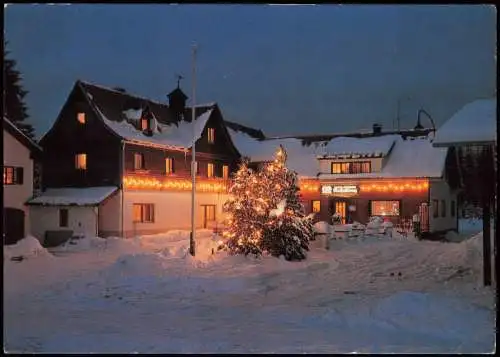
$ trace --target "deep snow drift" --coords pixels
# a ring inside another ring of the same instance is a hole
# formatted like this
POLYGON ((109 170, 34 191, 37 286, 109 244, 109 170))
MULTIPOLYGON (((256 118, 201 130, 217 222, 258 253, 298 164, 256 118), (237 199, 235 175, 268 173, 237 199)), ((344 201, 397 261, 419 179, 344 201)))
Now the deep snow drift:
POLYGON ((110 238, 88 238, 50 250, 52 254, 34 255, 18 263, 4 258, 4 346, 7 351, 42 352, 109 352, 182 353, 209 352, 264 353, 428 352, 492 352, 494 343, 494 295, 492 289, 481 288, 481 234, 460 243, 420 242, 399 237, 393 239, 377 237, 331 241, 329 250, 325 250, 320 239, 312 242, 307 261, 290 262, 270 257, 261 258, 230 256, 215 250, 219 238, 206 229, 197 234, 197 256, 188 255, 189 234, 183 230, 132 239, 110 238))

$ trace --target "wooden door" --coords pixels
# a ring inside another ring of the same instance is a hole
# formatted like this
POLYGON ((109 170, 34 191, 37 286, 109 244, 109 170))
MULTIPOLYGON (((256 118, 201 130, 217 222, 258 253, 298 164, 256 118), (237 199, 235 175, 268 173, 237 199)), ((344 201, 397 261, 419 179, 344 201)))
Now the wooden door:
POLYGON ((24 230, 25 212, 19 209, 11 208, 6 207, 8 208, 4 208, 4 219, 3 217, 4 224, 4 244, 8 245, 16 243, 23 238, 25 233, 24 230))

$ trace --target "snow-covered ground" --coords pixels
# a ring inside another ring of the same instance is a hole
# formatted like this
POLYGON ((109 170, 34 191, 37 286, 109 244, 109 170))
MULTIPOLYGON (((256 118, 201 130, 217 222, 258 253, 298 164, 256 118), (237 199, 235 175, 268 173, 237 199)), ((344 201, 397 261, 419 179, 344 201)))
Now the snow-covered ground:
POLYGON ((311 243, 311 250, 306 261, 290 262, 270 257, 256 259, 211 252, 218 239, 205 229, 199 232, 196 258, 187 254, 189 232, 179 231, 133 239, 107 238, 86 238, 75 244, 46 252, 31 239, 4 252, 4 346, 8 352, 99 352, 198 353, 208 352, 259 353, 436 352, 490 352, 494 350, 494 290, 481 287, 481 234, 459 243, 419 242, 411 239, 366 237, 361 239, 331 241, 330 250, 325 250, 320 239, 311 243), (18 263, 7 258, 28 252, 26 259, 18 263))

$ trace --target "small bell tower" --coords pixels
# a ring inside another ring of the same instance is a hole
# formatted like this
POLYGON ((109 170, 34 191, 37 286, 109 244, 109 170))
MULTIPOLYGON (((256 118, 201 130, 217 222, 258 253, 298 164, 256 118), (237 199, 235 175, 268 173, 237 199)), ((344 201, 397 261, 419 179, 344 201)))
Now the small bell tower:
POLYGON ((180 85, 180 81, 184 78, 180 75, 177 75, 177 88, 170 92, 167 96, 169 100, 169 107, 174 114, 177 121, 182 120, 182 114, 184 113, 186 106, 186 101, 188 98, 185 93, 181 90, 180 85))

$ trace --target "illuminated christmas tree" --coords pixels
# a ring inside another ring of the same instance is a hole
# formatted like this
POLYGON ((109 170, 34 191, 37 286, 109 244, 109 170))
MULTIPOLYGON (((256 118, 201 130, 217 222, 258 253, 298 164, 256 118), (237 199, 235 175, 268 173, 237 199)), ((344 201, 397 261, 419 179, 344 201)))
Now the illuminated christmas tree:
POLYGON ((312 221, 304 215, 303 207, 299 200, 297 174, 286 168, 286 152, 281 145, 276 154, 275 160, 265 165, 262 170, 255 172, 248 168, 247 161, 242 164, 235 176, 233 185, 230 189, 231 199, 225 203, 224 209, 228 215, 227 228, 224 233, 225 241, 224 247, 233 254, 252 254, 259 255, 265 252, 274 256, 282 255, 288 260, 300 260, 306 257, 305 253, 308 249, 308 243, 313 237, 312 221))

